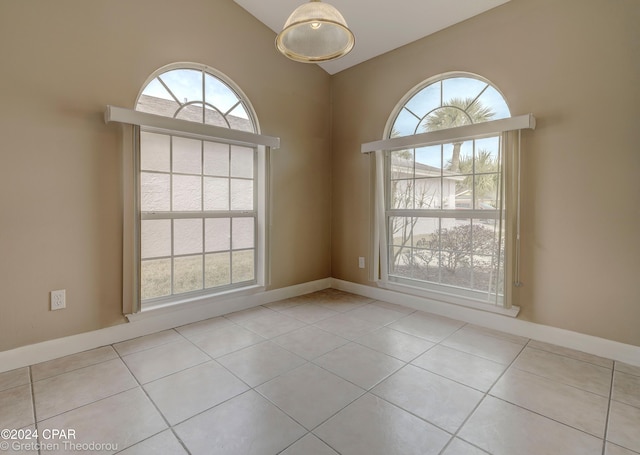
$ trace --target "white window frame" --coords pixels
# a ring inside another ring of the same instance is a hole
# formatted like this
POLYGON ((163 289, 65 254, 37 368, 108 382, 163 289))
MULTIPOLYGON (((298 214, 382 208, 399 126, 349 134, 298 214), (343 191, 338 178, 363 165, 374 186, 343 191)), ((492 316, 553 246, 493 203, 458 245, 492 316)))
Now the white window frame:
POLYGON ((280 148, 280 138, 176 119, 114 106, 107 106, 105 113, 105 121, 133 125, 135 130, 124 135, 125 155, 125 179, 130 178, 134 179, 134 184, 125 184, 125 205, 128 205, 126 199, 132 200, 138 186, 133 150, 137 135, 135 129, 142 128, 147 131, 226 143, 257 148, 257 174, 255 180, 257 199, 256 260, 256 285, 222 292, 213 289, 208 292, 171 296, 172 298, 155 305, 142 307, 139 290, 139 272, 140 256, 139 233, 134 230, 139 229, 140 213, 136 203, 125 212, 125 247, 124 274, 131 274, 134 278, 128 287, 133 289, 133 295, 124 295, 123 309, 125 314, 138 313, 143 311, 216 297, 227 298, 231 295, 238 295, 262 291, 268 283, 268 237, 269 165, 270 150, 280 148), (127 226, 132 229, 133 235, 127 235, 127 226))
POLYGON ((516 317, 520 308, 512 304, 510 285, 519 285, 519 148, 520 143, 506 134, 511 131, 519 131, 523 129, 535 129, 535 118, 532 113, 503 119, 412 135, 380 140, 362 144, 361 152, 367 154, 373 153, 375 171, 373 239, 372 258, 373 267, 370 279, 383 288, 440 301, 507 315, 516 317), (508 211, 506 248, 508 255, 506 262, 505 294, 502 306, 484 304, 460 294, 414 286, 390 279, 388 271, 388 244, 385 185, 386 181, 385 154, 388 152, 483 138, 502 134, 503 145, 513 150, 505 154, 505 174, 508 211))

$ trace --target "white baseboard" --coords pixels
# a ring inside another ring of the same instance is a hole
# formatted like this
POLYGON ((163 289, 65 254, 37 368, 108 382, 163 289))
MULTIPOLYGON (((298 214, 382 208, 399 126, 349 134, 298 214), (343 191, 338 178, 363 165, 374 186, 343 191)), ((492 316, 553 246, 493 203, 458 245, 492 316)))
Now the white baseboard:
POLYGON ((558 328, 521 320, 494 313, 418 297, 398 292, 331 278, 331 287, 337 289, 369 297, 374 299, 406 306, 414 309, 432 313, 488 328, 584 352, 633 365, 640 366, 640 347, 558 328))
POLYGON ((328 288, 331 286, 331 279, 327 278, 297 285, 211 302, 190 303, 180 307, 163 308, 156 311, 149 311, 130 319, 130 322, 89 332, 51 340, 0 352, 0 373, 88 350, 104 346, 213 317, 328 288))
POLYGON ((630 364, 640 366, 640 347, 557 328, 520 320, 489 312, 458 306, 392 291, 331 278, 315 281, 273 290, 211 302, 206 302, 149 312, 131 319, 131 322, 89 332, 43 342, 0 352, 0 373, 130 339, 213 317, 332 287, 386 302, 397 304, 520 336, 549 343, 630 364))

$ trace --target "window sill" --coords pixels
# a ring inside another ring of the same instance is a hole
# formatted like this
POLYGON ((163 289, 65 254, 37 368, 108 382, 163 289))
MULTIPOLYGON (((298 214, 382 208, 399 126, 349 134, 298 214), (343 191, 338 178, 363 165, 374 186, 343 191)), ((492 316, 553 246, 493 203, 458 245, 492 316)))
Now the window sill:
POLYGON ((435 291, 408 285, 387 281, 377 281, 379 287, 401 293, 445 303, 503 315, 515 318, 519 313, 521 307, 513 306, 510 308, 506 308, 488 303, 485 303, 475 300, 448 293, 435 291))
POLYGON ((132 314, 125 314, 129 322, 136 322, 151 317, 155 317, 178 311, 185 311, 207 306, 213 303, 228 302, 257 294, 266 290, 265 286, 261 285, 255 285, 237 289, 231 290, 214 294, 202 295, 176 300, 169 302, 160 303, 143 306, 141 312, 132 314))

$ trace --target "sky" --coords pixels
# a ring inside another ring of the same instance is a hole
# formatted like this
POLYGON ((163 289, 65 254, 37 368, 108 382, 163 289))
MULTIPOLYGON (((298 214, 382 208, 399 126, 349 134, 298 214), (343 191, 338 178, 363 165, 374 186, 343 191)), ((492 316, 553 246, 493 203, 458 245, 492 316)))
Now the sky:
MULTIPOLYGON (((179 69, 165 72, 159 76, 162 80, 171 90, 181 103, 188 101, 203 101, 203 86, 202 71, 189 69, 179 69)), ((215 77, 205 73, 204 84, 204 100, 208 103, 212 104, 224 113, 235 106, 238 102, 239 98, 233 90, 223 82, 215 77)), ((174 99, 171 95, 156 77, 145 88, 143 92, 146 95, 167 99, 174 99)), ((233 109, 233 115, 248 119, 248 115, 242 105, 233 109)))
MULTIPOLYGON (((406 136, 425 132, 424 123, 426 116, 431 112, 453 97, 462 98, 475 98, 479 96, 478 101, 495 112, 493 119, 507 118, 511 116, 509 109, 503 97, 493 86, 481 80, 464 77, 454 77, 433 83, 424 87, 408 100, 395 119, 392 130, 397 132, 399 136, 406 136)), ((416 149, 416 161, 422 163, 437 167, 446 166, 451 157, 453 148, 451 144, 440 146, 425 147, 416 149)), ((497 155, 499 141, 496 137, 474 141, 477 149, 483 149, 497 155)), ((466 141, 461 147, 461 156, 470 155, 473 151, 473 141, 466 141)))

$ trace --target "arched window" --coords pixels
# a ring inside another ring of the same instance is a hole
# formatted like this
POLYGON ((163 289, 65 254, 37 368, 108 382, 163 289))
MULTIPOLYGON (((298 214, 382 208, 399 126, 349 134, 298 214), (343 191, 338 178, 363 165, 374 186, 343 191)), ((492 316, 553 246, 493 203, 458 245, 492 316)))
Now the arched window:
MULTIPOLYGON (((220 139, 226 134, 216 134, 216 128, 198 130, 197 134, 181 129, 177 123, 176 129, 140 126, 138 131, 139 145, 136 155, 138 166, 138 256, 139 298, 143 306, 171 303, 201 295, 261 284, 264 271, 264 223, 258 222, 264 215, 264 176, 264 154, 259 153, 260 146, 242 141, 220 139)), ((258 133, 258 125, 253 109, 238 87, 222 74, 206 66, 190 64, 176 64, 161 69, 152 75, 142 89, 136 103, 136 111, 227 129, 258 133)))
POLYGON ((238 88, 232 88, 233 84, 221 74, 210 68, 203 67, 189 68, 182 64, 177 67, 172 66, 162 69, 147 82, 139 95, 135 110, 200 123, 257 133, 255 116, 248 102, 238 88))
POLYGON ((477 76, 468 74, 455 74, 428 81, 415 88, 401 101, 387 137, 404 136, 510 117, 510 111, 504 98, 496 88, 487 81, 477 76))
POLYGON ((497 88, 481 77, 466 73, 454 73, 430 79, 411 90, 397 105, 388 121, 383 140, 363 145, 363 152, 376 151, 377 183, 376 198, 376 242, 374 256, 379 252, 380 274, 372 277, 388 287, 412 292, 452 303, 474 306, 478 303, 490 303, 497 307, 511 308, 506 289, 506 264, 511 262, 511 239, 513 232, 513 203, 508 201, 516 180, 506 170, 506 163, 512 166, 517 156, 510 145, 514 139, 505 132, 521 128, 521 122, 534 121, 532 116, 512 117, 506 101, 497 88))

